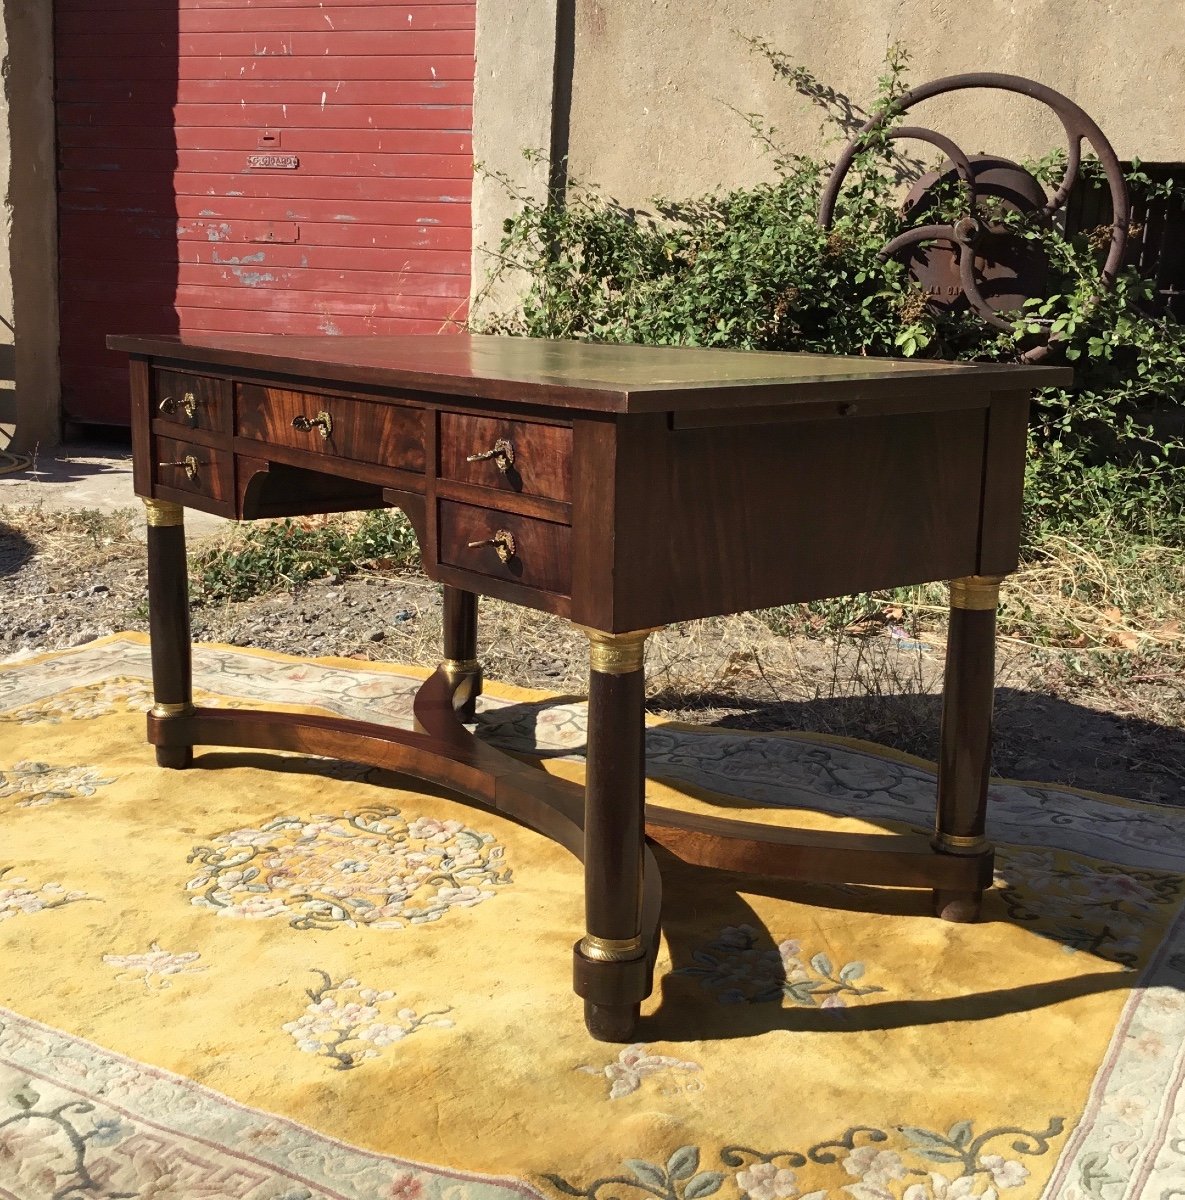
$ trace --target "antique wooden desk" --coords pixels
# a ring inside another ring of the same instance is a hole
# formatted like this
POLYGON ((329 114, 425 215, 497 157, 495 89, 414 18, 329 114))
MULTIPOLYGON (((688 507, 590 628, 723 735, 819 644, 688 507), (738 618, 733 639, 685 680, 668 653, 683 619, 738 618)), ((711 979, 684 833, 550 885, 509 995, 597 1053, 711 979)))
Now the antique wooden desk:
POLYGON ((992 852, 984 837, 998 585, 1017 562, 1029 388, 1065 382, 1066 370, 469 337, 354 338, 216 335, 205 337, 113 337, 108 344, 131 355, 135 489, 148 506, 150 618, 155 703, 147 731, 162 767, 187 768, 195 745, 250 746, 346 757, 440 782, 557 840, 585 863, 586 933, 574 946, 574 980, 593 1037, 627 1041, 652 982, 662 887, 647 838, 692 863, 769 875, 932 889, 941 917, 973 921, 991 877, 992 852), (951 580, 951 616, 934 834, 827 836, 644 807, 643 650, 647 633, 670 622, 935 579, 951 580), (183 506, 243 519, 393 506, 405 510, 418 536, 425 572, 444 586, 444 660, 417 696, 415 733, 342 719, 195 708, 192 703, 183 506), (482 683, 476 648, 477 601, 484 594, 561 615, 587 630, 590 646, 587 784, 580 790, 485 746, 464 728, 482 683))

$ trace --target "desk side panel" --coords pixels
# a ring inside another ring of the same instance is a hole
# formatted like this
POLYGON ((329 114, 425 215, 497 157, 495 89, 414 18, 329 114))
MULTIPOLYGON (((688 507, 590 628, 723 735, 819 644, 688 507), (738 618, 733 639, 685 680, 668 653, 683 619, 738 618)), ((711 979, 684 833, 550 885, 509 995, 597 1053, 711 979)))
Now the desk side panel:
POLYGON ((979 408, 854 419, 705 429, 673 429, 624 417, 619 426, 613 628, 621 630, 970 574, 977 570, 985 454, 986 410, 979 408))
POLYGON ((131 409, 131 434, 133 458, 133 486, 135 494, 142 497, 152 497, 152 474, 150 464, 150 381, 148 360, 138 357, 132 357, 129 362, 129 370, 131 409))
POLYGON ((984 484, 983 513, 977 574, 985 575, 1007 575, 1016 569, 1022 528, 1024 479, 1027 449, 1030 396, 1028 392, 994 393, 988 413, 984 462, 984 484))

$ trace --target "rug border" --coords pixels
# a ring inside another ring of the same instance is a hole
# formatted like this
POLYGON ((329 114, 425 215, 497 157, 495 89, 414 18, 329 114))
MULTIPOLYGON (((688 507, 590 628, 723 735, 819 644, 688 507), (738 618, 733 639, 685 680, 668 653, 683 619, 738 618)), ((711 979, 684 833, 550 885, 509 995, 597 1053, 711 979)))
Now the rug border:
MULTIPOLYGON (((808 731, 731 729, 724 731, 690 722, 663 719, 647 714, 646 726, 683 732, 718 734, 725 731, 730 737, 784 739, 810 744, 835 745, 937 774, 937 762, 866 739, 808 731)), ((429 678, 437 669, 416 664, 353 659, 339 656, 310 656, 219 642, 194 641, 193 652, 208 649, 297 664, 312 663, 321 666, 423 679, 429 678)), ((1181 812, 1183 806, 1165 802, 1137 799, 1056 782, 992 775, 989 784, 1049 790, 1134 809, 1181 812)), ((151 644, 148 633, 128 629, 105 635, 79 645, 45 651, 26 657, 0 660, 0 672, 21 668, 120 641, 129 641, 144 646, 151 644)), ((505 701, 584 703, 588 697, 570 693, 554 692, 486 679, 482 686, 488 694, 505 701)))

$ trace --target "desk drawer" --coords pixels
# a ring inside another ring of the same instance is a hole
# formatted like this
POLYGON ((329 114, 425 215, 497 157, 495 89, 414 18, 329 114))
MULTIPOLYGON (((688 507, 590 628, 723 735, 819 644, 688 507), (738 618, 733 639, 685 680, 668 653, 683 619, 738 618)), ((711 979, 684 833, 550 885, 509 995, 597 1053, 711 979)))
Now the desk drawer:
POLYGON ((488 576, 515 582, 524 586, 562 595, 569 594, 571 577, 571 529, 566 525, 451 501, 439 501, 440 563, 488 576), (507 534, 513 541, 513 553, 507 553, 504 561, 491 541, 507 534))
POLYGON ((183 440, 157 436, 154 442, 153 476, 156 483, 164 487, 222 503, 231 501, 233 494, 233 455, 227 450, 221 450, 183 440))
POLYGON ((440 474, 442 478, 502 490, 568 502, 571 494, 572 429, 568 427, 447 412, 440 414, 440 474), (488 455, 469 462, 471 456, 488 455))
POLYGON ((425 465, 424 436, 424 410, 405 405, 323 395, 254 384, 238 384, 236 433, 241 436, 320 455, 370 463, 422 473, 425 465))
POLYGON ((152 414, 156 419, 178 425, 179 432, 185 429, 197 429, 227 433, 231 425, 232 387, 230 380, 216 379, 168 370, 158 369, 153 374, 152 414))

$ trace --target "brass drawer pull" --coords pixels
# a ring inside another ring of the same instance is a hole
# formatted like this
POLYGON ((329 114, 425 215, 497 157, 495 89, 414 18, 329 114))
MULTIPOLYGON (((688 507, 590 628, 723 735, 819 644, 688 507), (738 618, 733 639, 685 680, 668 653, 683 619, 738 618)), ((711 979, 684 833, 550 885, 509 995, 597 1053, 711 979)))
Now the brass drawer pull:
POLYGON ((164 462, 158 463, 158 468, 183 468, 187 476, 191 481, 196 478, 198 472, 198 468, 201 464, 193 455, 187 455, 184 460, 175 462, 164 462))
POLYGON ((322 440, 328 440, 332 433, 333 425, 332 417, 328 411, 320 410, 313 419, 301 414, 294 417, 291 424, 294 429, 307 432, 315 428, 319 430, 322 440))
POLYGON ((199 402, 193 392, 187 391, 179 403, 173 396, 167 396, 162 399, 158 406, 160 413, 167 415, 174 415, 179 407, 191 422, 195 421, 197 409, 199 402))
POLYGON ((516 554, 516 542, 512 533, 506 530, 498 530, 492 538, 475 541, 467 543, 469 549, 487 546, 495 547, 498 557, 503 564, 508 563, 516 554))
POLYGON ((505 474, 515 461, 515 452, 512 444, 508 439, 499 438, 491 450, 467 456, 466 462, 473 462, 484 461, 492 459, 500 472, 505 474))

